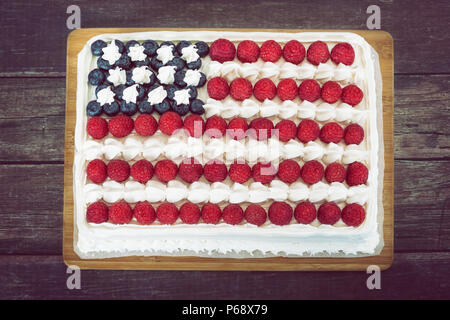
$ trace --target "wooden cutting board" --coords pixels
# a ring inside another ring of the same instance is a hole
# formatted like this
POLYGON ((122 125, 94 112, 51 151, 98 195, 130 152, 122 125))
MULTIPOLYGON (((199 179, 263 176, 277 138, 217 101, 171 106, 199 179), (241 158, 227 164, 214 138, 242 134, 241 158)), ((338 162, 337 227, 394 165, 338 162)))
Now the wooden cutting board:
MULTIPOLYGON (((167 30, 178 31, 189 31, 193 29, 161 28, 116 28, 104 29, 96 28, 94 29, 77 29, 70 33, 67 43, 66 102, 64 185, 63 255, 64 260, 67 265, 75 265, 82 269, 155 269, 178 270, 254 270, 281 271, 304 270, 311 271, 366 270, 369 265, 376 265, 382 270, 389 268, 393 260, 393 239, 394 191, 393 139, 393 39, 389 33, 382 31, 350 30, 311 30, 281 29, 212 29, 216 31, 263 32, 290 32, 295 33, 304 31, 331 32, 353 32, 362 36, 379 54, 383 85, 382 99, 383 105, 383 124, 385 155, 385 165, 383 195, 384 215, 383 229, 384 233, 384 247, 380 255, 371 257, 353 258, 285 258, 281 257, 245 259, 186 257, 166 257, 162 256, 148 257, 129 257, 87 260, 79 258, 73 247, 74 230, 73 201, 73 178, 74 132, 76 117, 77 57, 87 40, 96 35, 107 33, 124 33, 167 30)), ((194 29, 198 30, 212 30, 210 29, 194 29)))

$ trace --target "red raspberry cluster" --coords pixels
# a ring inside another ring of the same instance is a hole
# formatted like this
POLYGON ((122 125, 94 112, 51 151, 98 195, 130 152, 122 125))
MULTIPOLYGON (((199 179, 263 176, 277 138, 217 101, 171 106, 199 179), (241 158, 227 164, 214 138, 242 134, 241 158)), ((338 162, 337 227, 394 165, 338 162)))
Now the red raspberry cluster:
POLYGON ((355 54, 353 47, 348 43, 339 43, 334 45, 330 53, 327 44, 322 41, 316 41, 310 44, 307 51, 303 44, 296 40, 288 41, 282 49, 280 44, 273 40, 267 40, 259 47, 257 43, 251 40, 245 40, 240 42, 237 47, 230 41, 226 39, 217 39, 210 45, 210 56, 212 60, 222 63, 226 61, 233 61, 237 55, 238 60, 244 63, 252 63, 257 61, 259 57, 264 61, 275 63, 282 57, 288 62, 298 65, 304 60, 305 56, 309 62, 315 65, 322 63, 326 63, 330 58, 336 64, 342 63, 346 65, 354 64, 355 54))
POLYGON ((109 206, 103 202, 98 201, 89 205, 86 211, 86 218, 88 222, 98 224, 110 221, 114 224, 129 224, 134 218, 140 225, 149 225, 158 220, 159 223, 169 225, 173 224, 179 219, 186 224, 196 224, 202 222, 208 224, 216 224, 222 222, 232 225, 239 225, 245 221, 256 226, 260 226, 266 223, 267 217, 272 224, 283 226, 296 222, 302 224, 310 224, 317 218, 319 223, 333 225, 341 219, 346 225, 356 227, 362 224, 365 219, 365 208, 357 203, 349 204, 342 210, 333 202, 327 202, 323 204, 316 210, 315 205, 309 202, 300 202, 294 209, 288 204, 284 202, 273 202, 267 212, 261 205, 251 204, 244 210, 240 205, 230 204, 221 209, 219 205, 210 203, 204 204, 200 209, 199 205, 187 201, 179 207, 171 203, 162 203, 156 209, 147 201, 135 203, 133 208, 129 203, 122 201, 114 203, 109 206))
POLYGON ((207 88, 208 96, 216 100, 224 100, 229 94, 234 100, 241 101, 250 98, 253 94, 255 98, 262 102, 267 99, 271 100, 277 95, 282 101, 293 100, 298 96, 302 100, 313 102, 320 98, 328 103, 334 103, 339 100, 352 106, 359 104, 363 98, 363 93, 361 89, 355 85, 351 85, 341 88, 340 84, 334 81, 327 81, 322 86, 315 80, 311 79, 307 79, 301 82, 299 86, 293 79, 284 79, 279 82, 277 87, 270 78, 264 78, 257 81, 253 87, 250 81, 244 78, 236 78, 229 84, 223 77, 214 77, 208 81, 207 88))
POLYGON ((221 161, 216 159, 208 161, 203 167, 195 158, 186 158, 178 165, 170 159, 159 160, 155 165, 144 159, 137 161, 131 167, 125 160, 111 160, 107 165, 100 159, 91 160, 87 166, 87 176, 93 183, 102 184, 108 177, 117 182, 123 182, 130 177, 141 183, 146 183, 155 175, 159 181, 166 183, 175 179, 178 175, 184 182, 191 183, 197 181, 203 176, 211 183, 224 181, 229 176, 232 181, 242 184, 246 182, 251 178, 255 181, 264 184, 268 184, 276 177, 286 183, 293 183, 301 177, 305 183, 314 184, 325 178, 328 183, 347 181, 349 186, 365 184, 368 178, 368 168, 360 162, 352 162, 347 169, 340 163, 331 163, 325 168, 319 161, 313 160, 306 162, 302 167, 295 161, 291 159, 283 160, 277 168, 270 162, 258 162, 251 167, 245 162, 235 161, 228 167, 221 161))

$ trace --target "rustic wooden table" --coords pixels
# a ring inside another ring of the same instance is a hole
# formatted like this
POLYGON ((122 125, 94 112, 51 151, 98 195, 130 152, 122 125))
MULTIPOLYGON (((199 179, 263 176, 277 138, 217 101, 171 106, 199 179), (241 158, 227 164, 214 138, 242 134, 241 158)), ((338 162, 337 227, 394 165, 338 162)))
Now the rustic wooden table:
POLYGON ((381 290, 368 290, 366 284, 367 274, 363 272, 245 272, 157 271, 104 271, 86 270, 81 272, 81 290, 68 290, 66 284, 68 275, 62 259, 62 230, 66 40, 69 31, 66 26, 67 8, 72 1, 15 1, 2 4, 2 31, 0 38, 0 96, 3 105, 0 109, 0 284, 0 298, 140 298, 167 299, 171 298, 218 299, 389 298, 450 298, 450 185, 448 175, 450 168, 450 97, 449 28, 450 2, 444 1, 429 3, 425 1, 280 1, 213 1, 154 1, 133 3, 113 0, 107 2, 76 1, 81 10, 81 27, 200 27, 331 29, 366 29, 367 7, 376 3, 381 10, 381 29, 393 34, 395 53, 395 254, 393 267, 381 274, 381 290))

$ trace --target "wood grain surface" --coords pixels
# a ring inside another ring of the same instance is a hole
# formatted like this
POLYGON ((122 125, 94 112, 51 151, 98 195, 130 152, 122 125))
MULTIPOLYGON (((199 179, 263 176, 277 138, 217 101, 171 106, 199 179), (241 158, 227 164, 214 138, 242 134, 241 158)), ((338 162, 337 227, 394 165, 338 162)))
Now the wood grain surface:
POLYGON ((367 7, 375 3, 381 10, 381 29, 390 32, 394 39, 395 101, 394 117, 395 217, 395 253, 393 266, 382 273, 382 290, 368 290, 366 286, 367 273, 363 272, 325 272, 113 271, 82 270, 82 290, 68 290, 65 284, 68 276, 62 257, 62 220, 63 198, 66 41, 70 31, 66 27, 66 9, 73 1, 2 1, 2 27, 0 53, 0 95, 2 103, 0 110, 0 197, 0 299, 59 298, 90 299, 100 298, 184 299, 325 299, 329 298, 350 299, 450 299, 450 183, 448 177, 450 162, 449 116, 450 112, 450 66, 447 58, 450 47, 448 28, 450 2, 446 1, 336 1, 208 1, 152 1, 145 5, 140 1, 77 1, 82 13, 82 27, 157 27, 349 29, 366 29, 367 7))

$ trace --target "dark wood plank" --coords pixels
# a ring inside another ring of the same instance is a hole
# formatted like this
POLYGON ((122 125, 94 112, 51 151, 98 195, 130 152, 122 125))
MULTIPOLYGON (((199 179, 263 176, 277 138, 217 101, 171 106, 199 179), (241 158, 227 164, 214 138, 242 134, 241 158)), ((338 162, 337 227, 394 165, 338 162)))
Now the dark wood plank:
POLYGON ((381 273, 381 290, 368 290, 366 284, 369 275, 364 272, 275 272, 157 271, 109 271, 87 270, 81 271, 81 290, 68 290, 66 286, 67 276, 67 269, 60 256, 1 256, 0 261, 0 279, 2 283, 0 298, 17 299, 88 299, 167 299, 332 299, 420 299, 433 298, 446 299, 450 298, 450 281, 448 275, 450 264, 450 252, 440 252, 436 253, 404 253, 396 254, 391 268, 381 273))
MULTIPOLYGON (((367 29, 366 21, 369 16, 366 12, 368 6, 374 4, 371 0, 332 1, 254 1, 247 3, 237 0, 226 1, 218 0, 205 2, 198 0, 186 2, 179 0, 175 1, 159 0, 152 1, 151 5, 145 5, 141 2, 126 4, 127 15, 124 15, 124 2, 120 0, 102 1, 83 0, 76 3, 81 8, 81 24, 82 28, 97 27, 168 27, 217 28, 221 27, 244 28, 287 28, 310 29, 367 29)), ((66 38, 69 32, 66 25, 68 3, 64 1, 55 1, 49 6, 39 1, 14 1, 3 7, 3 15, 0 54, 0 75, 4 76, 34 74, 62 74, 65 70, 65 56, 66 38), (35 15, 45 8, 45 14, 35 15)), ((448 30, 448 17, 450 13, 450 3, 446 1, 437 1, 432 5, 425 1, 416 0, 405 2, 387 2, 377 3, 381 10, 381 29, 393 34, 395 46, 395 73, 450 73, 450 65, 445 63, 450 46, 448 30)))
MULTIPOLYGON (((0 126, 2 130, 0 137, 0 144, 3 146, 0 151, 0 161, 63 161, 64 143, 64 112, 65 108, 64 95, 65 82, 60 78, 50 79, 46 78, 18 79, 8 79, 2 78, 0 82, 0 98, 4 105, 0 110, 0 126)), ((447 125, 450 119, 450 75, 420 76, 409 76, 403 75, 395 77, 395 125, 394 134, 395 158, 402 159, 446 158, 450 157, 450 127, 447 125)))
MULTIPOLYGON (((9 182, 0 186, 0 254, 60 254, 62 250, 61 236, 62 228, 63 165, 2 165, 0 169, 0 180, 9 182)), ((396 160, 395 165, 395 251, 422 251, 450 250, 450 219, 448 215, 450 204, 448 197, 450 190, 450 184, 446 175, 441 173, 450 172, 450 161, 422 161, 396 160)))

